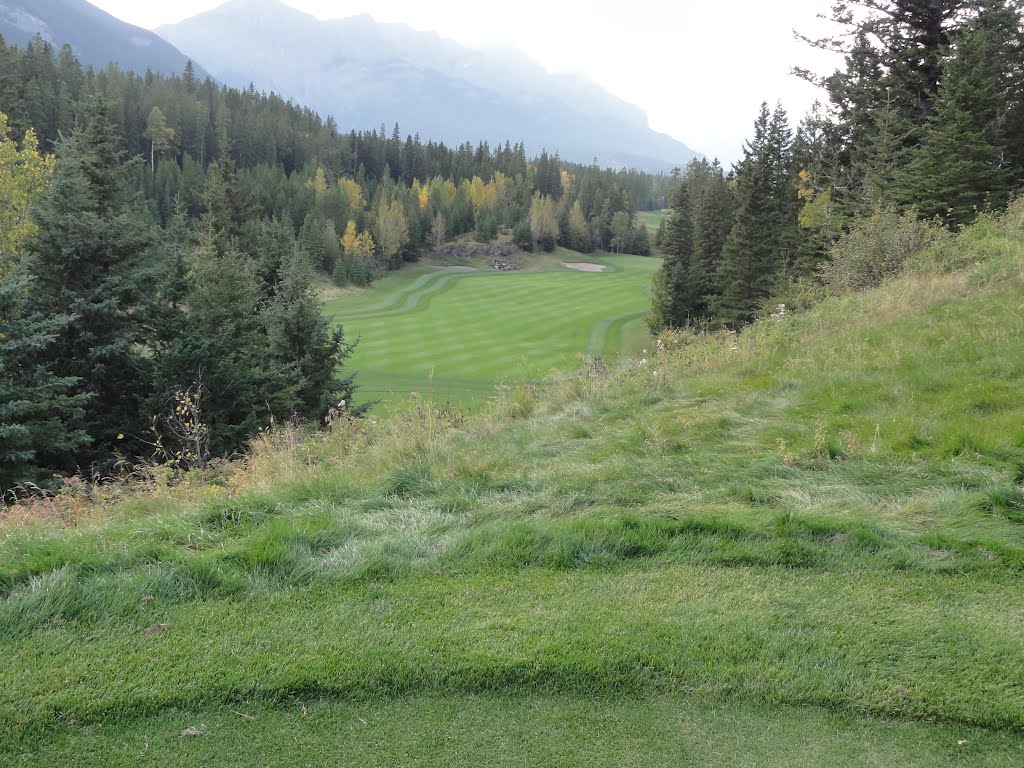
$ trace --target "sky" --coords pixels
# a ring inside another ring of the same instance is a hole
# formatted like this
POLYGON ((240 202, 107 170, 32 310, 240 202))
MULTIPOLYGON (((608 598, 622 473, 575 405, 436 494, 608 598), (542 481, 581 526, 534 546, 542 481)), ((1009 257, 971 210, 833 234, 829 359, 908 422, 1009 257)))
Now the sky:
MULTIPOLYGON (((814 87, 789 73, 794 64, 824 73, 835 69, 836 61, 794 39, 793 29, 813 36, 831 32, 828 23, 816 19, 816 14, 827 13, 832 0, 659 0, 633 3, 620 0, 521 0, 505 4, 489 4, 474 0, 387 0, 284 0, 287 4, 324 20, 366 13, 381 22, 401 22, 475 48, 495 46, 518 48, 551 71, 585 74, 612 93, 646 111, 652 127, 682 141, 695 150, 728 164, 738 160, 761 101, 781 102, 795 124, 823 94, 814 87)), ((90 0, 93 4, 130 23, 150 29, 187 18, 219 5, 222 0, 90 0)))

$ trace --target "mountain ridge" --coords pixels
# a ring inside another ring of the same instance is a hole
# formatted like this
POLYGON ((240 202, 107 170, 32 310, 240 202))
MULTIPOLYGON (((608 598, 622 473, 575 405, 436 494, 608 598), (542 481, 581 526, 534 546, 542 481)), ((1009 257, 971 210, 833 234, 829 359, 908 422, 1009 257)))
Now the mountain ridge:
POLYGON ((255 85, 333 115, 342 128, 361 130, 398 123, 403 132, 453 144, 482 139, 524 141, 529 152, 558 151, 567 159, 589 163, 594 157, 607 166, 639 165, 649 170, 665 170, 682 165, 699 154, 674 138, 651 130, 644 112, 576 74, 551 74, 520 51, 478 51, 431 32, 420 32, 404 24, 377 22, 366 14, 322 21, 274 0, 231 0, 221 6, 176 24, 158 27, 156 32, 207 66, 214 76, 233 86, 255 85))
MULTIPOLYGON (((123 21, 84 0, 0 0, 0 33, 9 44, 25 45, 38 34, 46 41, 58 47, 68 43, 81 63, 101 70, 113 61, 123 68, 142 74, 148 69, 170 75, 182 72, 189 58, 170 43, 155 33, 123 21)), ((199 77, 206 77, 206 71, 196 62, 192 63, 199 77)))

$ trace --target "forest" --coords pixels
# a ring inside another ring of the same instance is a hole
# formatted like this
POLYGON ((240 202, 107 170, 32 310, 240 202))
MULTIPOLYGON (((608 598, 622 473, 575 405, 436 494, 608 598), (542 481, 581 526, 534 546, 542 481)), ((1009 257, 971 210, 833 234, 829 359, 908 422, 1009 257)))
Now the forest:
POLYGON ((651 244, 636 211, 671 208, 654 241, 664 260, 653 281, 649 328, 738 329, 764 315, 803 309, 828 292, 876 285, 921 244, 1004 207, 1024 183, 1024 83, 1020 15, 1013 3, 984 0, 924 4, 872 1, 836 4, 833 18, 840 35, 807 43, 844 54, 844 67, 826 76, 800 73, 819 84, 828 98, 793 129, 783 108, 763 103, 735 168, 701 158, 667 176, 571 164, 546 151, 529 159, 523 144, 464 143, 453 148, 392 129, 340 132, 335 121, 251 86, 242 92, 196 76, 191 65, 174 77, 81 67, 68 46, 58 50, 40 38, 21 48, 0 44, 0 233, 0 365, 6 374, 0 386, 0 488, 29 487, 68 472, 98 479, 153 459, 182 471, 240 451, 257 431, 287 419, 321 423, 339 413, 362 413, 345 365, 354 343, 324 316, 315 277, 360 286, 465 234, 485 243, 503 235, 525 249, 651 253, 651 244))
POLYGON ((801 121, 794 132, 784 109, 763 104, 739 163, 728 175, 715 163, 693 160, 675 187, 671 201, 672 214, 657 235, 665 260, 653 286, 651 330, 688 327, 737 329, 760 316, 813 302, 826 286, 866 289, 899 270, 904 255, 943 231, 961 229, 987 211, 1000 211, 1024 186, 1024 51, 1019 7, 1003 0, 960 0, 922 3, 869 0, 834 3, 832 21, 839 34, 826 39, 805 39, 808 45, 842 54, 844 66, 825 77, 797 69, 797 74, 818 84, 827 99, 801 121), (842 263, 856 267, 839 272, 832 257, 837 248, 843 251, 842 263))
POLYGON ((467 232, 484 243, 506 231, 522 249, 568 247, 649 253, 647 229, 636 220, 637 207, 664 207, 670 177, 568 164, 545 151, 528 162, 523 145, 464 144, 455 148, 384 129, 339 134, 335 122, 270 94, 232 89, 195 77, 191 63, 180 76, 138 75, 110 66, 99 72, 81 66, 67 46, 58 50, 39 37, 22 49, 0 43, 0 151, 3 157, 0 202, 4 238, 0 246, 0 365, 8 374, 0 387, 0 487, 26 489, 67 472, 101 478, 153 459, 183 471, 240 450, 259 429, 292 418, 321 424, 333 411, 362 412, 353 402, 353 379, 341 367, 353 347, 323 314, 313 277, 328 276, 337 283, 363 285, 467 232))

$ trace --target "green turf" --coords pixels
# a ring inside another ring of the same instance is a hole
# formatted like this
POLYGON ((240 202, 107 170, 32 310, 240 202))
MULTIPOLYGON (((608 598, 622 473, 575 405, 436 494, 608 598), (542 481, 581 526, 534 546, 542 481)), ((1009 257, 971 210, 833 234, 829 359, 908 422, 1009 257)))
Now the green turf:
POLYGON ((937 768, 976 766, 1015 768, 1023 757, 1019 739, 978 729, 913 722, 853 717, 824 711, 782 707, 770 710, 746 706, 702 706, 684 698, 659 696, 582 699, 558 695, 417 697, 353 703, 297 696, 279 705, 220 706, 199 712, 167 711, 147 722, 141 731, 136 724, 85 727, 71 738, 59 736, 15 764, 76 767, 133 766, 287 765, 292 766, 446 766, 476 768, 484 759, 491 766, 635 766, 653 768, 786 766, 790 768, 884 768, 919 765, 937 768), (190 728, 199 736, 181 736, 190 728))
POLYGON ((245 468, 223 486, 134 497, 64 527, 42 523, 0 530, 0 765, 438 765, 1014 766, 1024 764, 1024 358, 1024 206, 1000 222, 985 220, 917 271, 873 291, 828 301, 805 313, 759 323, 739 336, 668 336, 666 349, 615 369, 592 363, 569 375, 510 388, 471 420, 423 401, 395 418, 344 422, 302 444, 288 427, 258 443, 245 468))
POLYGON ((465 407, 486 400, 498 382, 508 382, 578 367, 585 356, 617 360, 621 352, 634 352, 647 341, 642 319, 648 308, 648 291, 658 260, 627 256, 586 256, 564 250, 554 258, 532 258, 536 271, 498 272, 481 263, 475 273, 453 273, 422 264, 383 279, 367 291, 328 301, 327 311, 337 317, 351 337, 361 341, 348 366, 357 372, 361 399, 381 399, 388 405, 408 400, 412 392, 465 407), (607 266, 603 273, 584 273, 563 268, 559 259, 597 262, 607 266))
POLYGON ((656 233, 662 221, 666 219, 670 213, 669 209, 657 211, 645 211, 637 213, 637 218, 645 225, 652 236, 656 233))

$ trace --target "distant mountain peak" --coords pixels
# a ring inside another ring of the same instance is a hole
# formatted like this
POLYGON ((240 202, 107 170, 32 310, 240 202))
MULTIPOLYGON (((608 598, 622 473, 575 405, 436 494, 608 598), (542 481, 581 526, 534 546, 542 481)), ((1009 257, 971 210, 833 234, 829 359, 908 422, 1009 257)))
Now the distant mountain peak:
POLYGON ((477 140, 525 142, 530 153, 558 147, 564 158, 589 163, 595 156, 609 165, 634 165, 659 170, 681 166, 697 154, 680 142, 651 130, 644 111, 612 95, 579 73, 553 75, 519 50, 482 51, 466 47, 432 32, 421 32, 401 23, 378 23, 368 14, 321 21, 278 0, 230 0, 219 7, 182 22, 157 29, 160 34, 206 66, 220 80, 243 88, 252 82, 261 90, 272 91, 334 116, 340 127, 360 130, 398 123, 403 132, 451 144, 477 140))
POLYGON ((112 61, 126 69, 142 73, 148 69, 174 75, 183 71, 187 57, 155 33, 124 22, 83 0, 0 0, 0 32, 8 44, 26 45, 37 33, 54 46, 69 45, 82 63, 100 69, 112 61))

